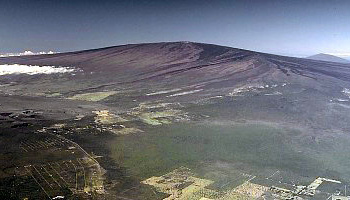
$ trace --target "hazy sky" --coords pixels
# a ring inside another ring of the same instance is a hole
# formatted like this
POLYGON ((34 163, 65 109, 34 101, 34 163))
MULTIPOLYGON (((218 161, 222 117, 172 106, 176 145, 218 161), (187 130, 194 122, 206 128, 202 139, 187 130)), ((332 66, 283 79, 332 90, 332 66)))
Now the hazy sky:
POLYGON ((299 56, 309 55, 321 52, 327 53, 350 54, 350 1, 324 0, 243 0, 239 1, 229 0, 150 0, 100 1, 78 0, 0 0, 0 52, 19 52, 29 49, 34 51, 51 50, 63 52, 132 43, 170 41, 193 41, 209 43, 280 54, 299 56))

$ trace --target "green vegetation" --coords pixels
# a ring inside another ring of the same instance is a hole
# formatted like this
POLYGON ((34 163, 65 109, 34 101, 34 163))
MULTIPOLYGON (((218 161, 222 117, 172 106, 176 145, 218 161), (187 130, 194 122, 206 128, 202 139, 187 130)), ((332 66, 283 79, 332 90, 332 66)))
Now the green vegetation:
POLYGON ((61 96, 61 93, 55 92, 57 93, 54 93, 46 94, 46 97, 57 97, 61 96))
POLYGON ((157 175, 161 175, 173 168, 181 166, 187 166, 194 169, 201 163, 208 161, 241 162, 250 164, 257 167, 273 167, 287 169, 295 171, 299 170, 303 171, 308 169, 314 160, 306 158, 293 150, 292 146, 288 144, 288 137, 283 130, 263 125, 243 125, 239 126, 225 125, 211 125, 171 124, 173 125, 161 126, 148 131, 149 134, 142 136, 130 136, 119 138, 111 145, 112 157, 118 162, 131 169, 136 176, 145 178, 157 175))
POLYGON ((167 111, 152 112, 148 112, 140 114, 139 118, 145 123, 147 124, 154 125, 170 124, 171 122, 168 120, 164 118, 169 117, 173 117, 181 114, 181 111, 177 110, 165 110, 167 111))
POLYGON ((143 131, 137 128, 122 128, 120 129, 111 129, 110 131, 118 135, 126 135, 130 134, 143 132, 143 131))
POLYGON ((107 91, 105 92, 97 92, 91 93, 77 94, 71 97, 68 98, 74 100, 92 101, 100 101, 108 97, 117 93, 116 91, 107 91))

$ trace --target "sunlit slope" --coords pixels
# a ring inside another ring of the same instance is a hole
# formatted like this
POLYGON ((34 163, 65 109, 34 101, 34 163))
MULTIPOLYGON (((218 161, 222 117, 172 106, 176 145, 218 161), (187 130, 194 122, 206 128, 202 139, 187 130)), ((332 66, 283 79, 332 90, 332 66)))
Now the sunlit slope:
MULTIPOLYGON (((135 44, 60 54, 1 58, 0 64, 24 64, 28 65, 72 67, 79 70, 71 76, 67 74, 58 77, 50 76, 39 76, 34 79, 30 76, 21 76, 20 81, 29 81, 37 86, 41 84, 43 79, 52 79, 52 84, 47 83, 41 87, 43 93, 55 90, 63 94, 93 89, 104 90, 114 88, 144 89, 142 95, 149 94, 154 94, 158 92, 178 90, 184 92, 204 94, 209 93, 213 94, 229 92, 234 88, 250 84, 281 84, 285 83, 294 84, 300 84, 317 89, 321 88, 325 92, 332 92, 346 87, 350 78, 350 65, 296 58, 273 55, 222 46, 187 42, 171 42, 165 43, 135 44), (70 85, 74 83, 74 87, 66 87, 62 81, 70 85)), ((13 82, 19 79, 15 76, 9 76, 13 82)))

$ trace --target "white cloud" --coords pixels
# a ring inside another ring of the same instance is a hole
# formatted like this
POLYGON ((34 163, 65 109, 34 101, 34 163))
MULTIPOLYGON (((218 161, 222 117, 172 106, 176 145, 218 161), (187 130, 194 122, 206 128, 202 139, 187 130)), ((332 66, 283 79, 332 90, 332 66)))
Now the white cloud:
POLYGON ((65 67, 45 66, 39 66, 25 65, 13 64, 9 65, 5 64, 7 65, 0 65, 0 77, 1 75, 20 74, 27 74, 31 75, 40 74, 44 74, 63 73, 68 73, 76 71, 75 69, 69 67, 65 67))
POLYGON ((33 55, 35 54, 31 51, 28 50, 24 52, 23 55, 33 55))
POLYGON ((20 53, 0 53, 0 57, 5 57, 20 56, 36 55, 52 54, 55 54, 60 52, 49 51, 47 52, 44 51, 40 52, 33 52, 29 50, 24 51, 26 52, 20 53))

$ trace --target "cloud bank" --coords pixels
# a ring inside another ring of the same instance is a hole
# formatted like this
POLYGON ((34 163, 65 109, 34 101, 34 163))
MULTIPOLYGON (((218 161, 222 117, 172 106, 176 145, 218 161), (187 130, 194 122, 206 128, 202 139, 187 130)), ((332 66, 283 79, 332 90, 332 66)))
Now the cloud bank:
POLYGON ((0 57, 5 57, 20 56, 36 55, 54 54, 59 53, 59 52, 48 51, 48 52, 43 51, 41 52, 34 52, 27 50, 22 53, 0 53, 0 57))
POLYGON ((74 68, 69 67, 65 67, 45 66, 41 66, 25 65, 13 64, 9 65, 5 64, 7 65, 0 65, 0 76, 2 75, 21 74, 35 75, 36 74, 45 74, 64 73, 70 73, 76 71, 74 68))

